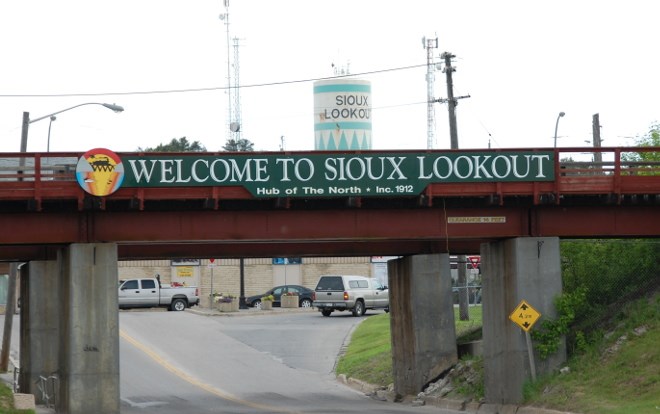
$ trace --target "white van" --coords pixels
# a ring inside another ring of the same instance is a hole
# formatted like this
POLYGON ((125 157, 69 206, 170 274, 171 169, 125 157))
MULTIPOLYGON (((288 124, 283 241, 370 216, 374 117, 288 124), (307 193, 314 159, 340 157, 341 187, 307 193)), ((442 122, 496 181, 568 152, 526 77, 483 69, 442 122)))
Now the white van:
POLYGON ((317 308, 324 316, 329 316, 334 311, 351 311, 354 316, 361 316, 365 314, 368 309, 383 309, 389 313, 389 292, 387 287, 382 285, 377 279, 351 275, 324 275, 319 278, 313 297, 313 306, 317 308))

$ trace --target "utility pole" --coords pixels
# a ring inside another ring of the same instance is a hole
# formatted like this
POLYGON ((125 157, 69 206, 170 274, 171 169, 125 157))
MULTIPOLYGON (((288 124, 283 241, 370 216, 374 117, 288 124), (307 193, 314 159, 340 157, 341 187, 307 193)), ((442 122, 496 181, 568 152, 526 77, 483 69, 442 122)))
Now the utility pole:
MULTIPOLYGON (((453 83, 452 74, 455 70, 450 60, 456 56, 446 51, 441 56, 445 61, 444 71, 446 75, 447 85, 447 99, 443 101, 448 103, 450 134, 450 139, 451 149, 459 149, 456 116, 455 110, 458 99, 467 98, 470 96, 454 97, 453 88, 453 83)), ((469 295, 466 271, 467 259, 465 255, 459 255, 457 261, 459 309, 459 318, 463 321, 469 320, 469 295)))
MULTIPOLYGON (((13 322, 13 317, 15 313, 16 289, 18 274, 18 263, 12 262, 10 265, 10 269, 8 277, 7 292, 7 297, 5 309, 5 315, 4 328, 0 353, 0 372, 7 372, 8 370, 13 322)), ((25 153, 27 149, 28 132, 30 121, 29 112, 23 112, 21 137, 20 148, 20 153, 25 153)), ((25 165, 25 157, 19 158, 19 176, 18 180, 22 181, 23 168, 25 165)))
MULTIPOLYGON (((599 119, 599 113, 593 115, 592 122, 593 140, 593 144, 594 148, 601 148, 600 126, 599 119)), ((594 151, 594 160, 596 164, 598 169, 602 168, 602 152, 598 151, 594 151)))
POLYGON ((8 372, 11 341, 11 335, 13 323, 13 317, 15 313, 16 289, 18 274, 18 263, 10 263, 10 272, 8 277, 7 294, 7 302, 5 308, 5 312, 4 329, 2 341, 2 348, 0 352, 0 372, 8 372))
POLYGON ((452 66, 451 59, 456 56, 448 52, 444 52, 441 56, 445 61, 444 71, 446 75, 447 89, 447 99, 449 116, 450 136, 450 149, 459 149, 458 142, 455 109, 457 102, 453 94, 453 84, 452 73, 456 70, 452 66))
POLYGON ((450 149, 459 149, 458 141, 457 128, 455 109, 459 99, 470 98, 470 95, 467 95, 455 97, 453 91, 453 83, 452 74, 456 69, 452 66, 451 59, 456 56, 448 52, 444 52, 441 56, 445 61, 445 65, 442 71, 446 74, 447 92, 448 97, 445 99, 442 98, 433 100, 433 102, 446 103, 448 104, 449 114, 450 136, 450 149))

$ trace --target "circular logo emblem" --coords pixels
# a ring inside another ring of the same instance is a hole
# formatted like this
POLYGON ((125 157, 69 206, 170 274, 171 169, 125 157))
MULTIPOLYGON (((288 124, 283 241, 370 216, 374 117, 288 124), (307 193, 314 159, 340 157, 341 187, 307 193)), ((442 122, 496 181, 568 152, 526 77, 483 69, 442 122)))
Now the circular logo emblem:
POLYGON ((120 158, 113 152, 107 149, 102 148, 98 148, 87 151, 79 160, 76 169, 76 177, 79 184, 86 192, 95 196, 107 196, 119 189, 124 178, 124 168, 120 158))

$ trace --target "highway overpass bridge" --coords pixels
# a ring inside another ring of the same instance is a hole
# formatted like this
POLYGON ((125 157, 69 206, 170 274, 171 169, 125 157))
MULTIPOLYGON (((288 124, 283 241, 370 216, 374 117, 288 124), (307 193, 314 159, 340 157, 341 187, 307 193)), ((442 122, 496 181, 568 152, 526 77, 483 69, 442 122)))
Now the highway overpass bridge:
POLYGON ((118 325, 116 288, 118 260, 155 258, 260 257, 374 255, 403 256, 388 263, 395 388, 401 394, 414 394, 456 361, 449 253, 482 255, 486 397, 489 402, 514 403, 522 399, 522 385, 533 369, 547 373, 564 361, 564 351, 534 368, 527 356, 524 336, 507 318, 523 299, 546 317, 554 316, 553 298, 562 291, 558 238, 660 238, 660 164, 644 160, 639 154, 660 154, 660 147, 484 150, 232 153, 116 153, 103 148, 80 153, 0 153, 0 262, 28 262, 21 272, 21 384, 23 391, 36 393, 35 380, 44 373, 59 372, 58 411, 73 413, 114 413, 119 411, 118 325))

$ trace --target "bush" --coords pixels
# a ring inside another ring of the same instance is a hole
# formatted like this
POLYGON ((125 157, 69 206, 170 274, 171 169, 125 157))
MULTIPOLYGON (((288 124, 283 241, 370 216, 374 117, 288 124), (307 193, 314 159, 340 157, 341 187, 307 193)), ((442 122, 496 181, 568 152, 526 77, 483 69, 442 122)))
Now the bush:
POLYGON ((566 336, 567 350, 569 354, 581 351, 600 337, 596 320, 617 313, 625 303, 640 297, 650 290, 656 289, 660 282, 660 272, 658 268, 660 261, 660 243, 652 240, 613 240, 582 240, 562 241, 561 248, 563 294, 557 298, 555 304, 558 315, 556 320, 545 320, 537 330, 532 331, 532 336, 535 340, 542 358, 546 358, 556 350, 562 336, 566 336))

